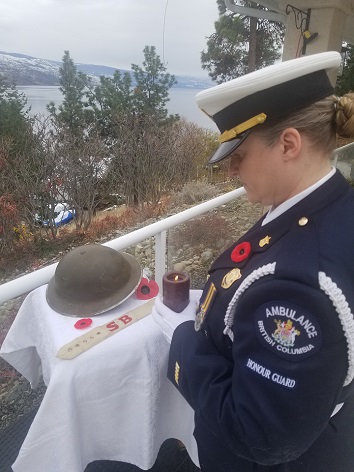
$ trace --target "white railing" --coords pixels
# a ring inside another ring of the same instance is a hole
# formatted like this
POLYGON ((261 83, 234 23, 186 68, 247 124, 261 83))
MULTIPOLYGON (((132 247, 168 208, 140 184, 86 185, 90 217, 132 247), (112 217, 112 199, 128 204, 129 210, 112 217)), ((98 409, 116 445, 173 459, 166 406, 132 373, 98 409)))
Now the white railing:
MULTIPOLYGON (((155 237, 155 279, 161 288, 162 280, 162 276, 166 269, 166 231, 171 228, 240 197, 246 193, 243 187, 230 192, 198 205, 145 227, 105 243, 103 244, 117 250, 122 250, 134 244, 141 242, 150 237, 155 237)), ((29 292, 42 285, 46 284, 53 276, 58 263, 55 263, 48 266, 20 277, 4 284, 0 285, 0 305, 9 300, 29 292)), ((353 178, 354 144, 354 142, 336 149, 333 153, 333 165, 339 168, 346 178, 353 178), (348 152, 352 161, 348 165, 348 152), (347 162, 340 162, 343 156, 347 162)))
MULTIPOLYGON (((166 231, 171 228, 240 197, 246 193, 243 187, 242 187, 174 215, 105 243, 103 245, 110 247, 116 250, 122 250, 134 244, 141 242, 150 237, 155 237, 155 279, 161 288, 163 274, 166 269, 166 231)), ((0 285, 0 304, 29 292, 42 285, 46 284, 53 276, 58 262, 20 277, 4 284, 0 285)))

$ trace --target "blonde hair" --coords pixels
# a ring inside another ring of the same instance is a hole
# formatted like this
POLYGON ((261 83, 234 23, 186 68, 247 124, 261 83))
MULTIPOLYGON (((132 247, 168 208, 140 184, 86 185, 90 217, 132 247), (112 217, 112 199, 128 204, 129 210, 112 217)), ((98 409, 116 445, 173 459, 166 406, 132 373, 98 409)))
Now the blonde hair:
POLYGON ((292 113, 280 120, 271 120, 258 127, 253 132, 264 139, 268 145, 272 145, 284 130, 290 127, 295 128, 301 133, 305 134, 311 141, 314 147, 318 149, 322 149, 324 153, 329 154, 336 148, 337 141, 337 137, 350 138, 354 138, 354 93, 349 93, 341 97, 333 95, 317 102, 307 107, 292 113))

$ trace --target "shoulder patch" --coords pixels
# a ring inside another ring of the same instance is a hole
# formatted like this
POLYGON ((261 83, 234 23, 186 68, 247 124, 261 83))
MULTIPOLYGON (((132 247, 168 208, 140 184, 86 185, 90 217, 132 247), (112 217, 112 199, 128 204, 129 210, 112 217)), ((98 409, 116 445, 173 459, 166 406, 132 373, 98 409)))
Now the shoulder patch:
POLYGON ((299 361, 316 353, 320 348, 322 344, 322 336, 320 327, 315 317, 303 309, 295 305, 281 301, 273 301, 265 304, 258 308, 255 313, 256 332, 259 340, 263 345, 275 354, 292 361, 299 361))

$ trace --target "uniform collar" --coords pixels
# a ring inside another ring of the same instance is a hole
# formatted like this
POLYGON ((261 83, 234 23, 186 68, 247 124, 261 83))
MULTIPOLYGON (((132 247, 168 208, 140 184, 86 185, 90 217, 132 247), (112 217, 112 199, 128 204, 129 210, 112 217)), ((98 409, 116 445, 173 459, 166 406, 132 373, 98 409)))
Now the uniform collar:
POLYGON ((292 206, 266 225, 262 226, 265 216, 264 216, 239 240, 222 254, 214 263, 210 269, 210 272, 216 269, 223 268, 232 268, 236 267, 241 268, 247 264, 254 254, 267 251, 270 247, 294 226, 306 226, 315 214, 333 202, 338 198, 348 189, 348 185, 344 178, 340 172, 334 172, 336 173, 308 195, 292 206), (252 250, 248 258, 240 262, 234 262, 231 257, 232 251, 244 242, 250 242, 252 250))
POLYGON ((314 184, 303 191, 284 202, 277 207, 273 209, 271 208, 265 217, 262 223, 262 227, 267 224, 288 210, 293 206, 302 200, 322 185, 328 180, 336 173, 336 168, 332 167, 331 171, 321 179, 314 184))

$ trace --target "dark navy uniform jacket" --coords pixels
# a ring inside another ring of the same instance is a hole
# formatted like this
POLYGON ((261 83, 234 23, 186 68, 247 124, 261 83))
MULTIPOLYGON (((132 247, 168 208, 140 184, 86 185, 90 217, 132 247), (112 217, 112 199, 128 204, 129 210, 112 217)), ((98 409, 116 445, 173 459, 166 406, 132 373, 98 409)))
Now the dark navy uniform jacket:
POLYGON ((213 263, 200 302, 197 326, 191 321, 183 323, 175 330, 170 349, 168 376, 195 411, 195 435, 202 470, 208 472, 354 472, 354 466, 354 236, 354 192, 338 171, 327 182, 274 220, 262 226, 260 221, 213 263))

